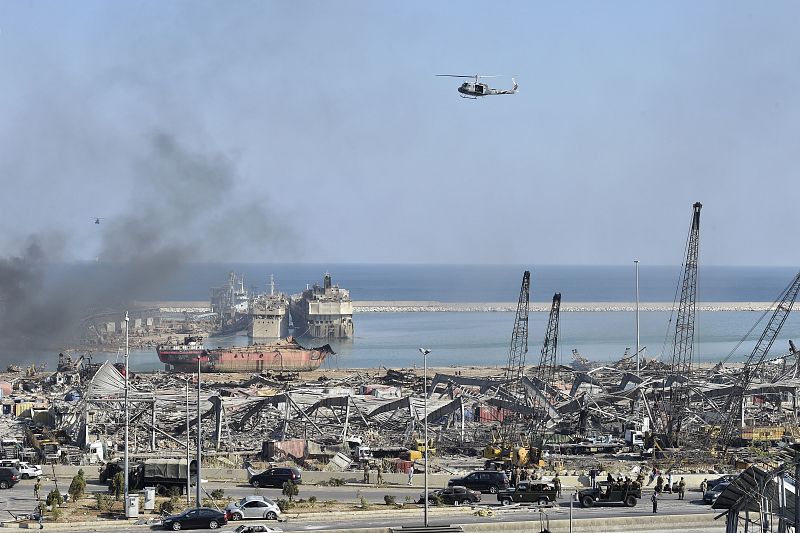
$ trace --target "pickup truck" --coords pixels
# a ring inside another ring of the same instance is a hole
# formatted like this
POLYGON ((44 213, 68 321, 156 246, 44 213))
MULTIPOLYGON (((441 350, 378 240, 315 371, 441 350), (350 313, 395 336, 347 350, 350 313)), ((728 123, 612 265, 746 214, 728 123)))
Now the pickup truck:
POLYGON ((6 459, 4 460, 0 460, 0 467, 15 468, 20 472, 21 479, 27 479, 41 477, 43 472, 41 466, 36 465, 32 465, 26 462, 15 460, 17 459, 6 459))
POLYGON ((578 492, 578 501, 582 507, 591 507, 596 504, 603 503, 622 503, 626 506, 634 508, 641 497, 641 488, 636 485, 631 485, 627 487, 623 484, 607 482, 600 482, 593 488, 585 489, 578 492))
POLYGON ((509 505, 512 503, 536 503, 540 505, 545 505, 556 500, 557 494, 556 488, 553 484, 541 481, 518 482, 517 487, 498 491, 497 496, 498 501, 503 505, 509 505))

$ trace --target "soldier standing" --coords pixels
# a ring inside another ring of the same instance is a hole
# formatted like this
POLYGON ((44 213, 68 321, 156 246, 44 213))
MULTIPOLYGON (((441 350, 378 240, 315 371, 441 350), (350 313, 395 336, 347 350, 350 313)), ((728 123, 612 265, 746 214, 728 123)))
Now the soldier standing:
POLYGON ((683 500, 684 498, 685 488, 686 484, 683 477, 681 477, 679 482, 678 485, 678 492, 679 500, 683 500))
POLYGON ((365 463, 363 473, 363 483, 365 484, 369 484, 370 479, 369 481, 370 476, 369 467, 368 463, 365 463))
POLYGON ((557 497, 561 497, 562 489, 561 481, 558 474, 556 473, 553 479, 553 483, 556 491, 557 497))
POLYGON ((376 483, 379 485, 383 484, 383 468, 382 464, 378 464, 377 475, 377 479, 376 483))
POLYGON ((41 480, 40 476, 39 478, 38 476, 34 486, 34 494, 37 501, 41 500, 40 499, 41 480))
POLYGON ((652 513, 655 514, 657 513, 657 509, 658 501, 657 492, 653 492, 652 497, 651 495, 652 509, 652 513))

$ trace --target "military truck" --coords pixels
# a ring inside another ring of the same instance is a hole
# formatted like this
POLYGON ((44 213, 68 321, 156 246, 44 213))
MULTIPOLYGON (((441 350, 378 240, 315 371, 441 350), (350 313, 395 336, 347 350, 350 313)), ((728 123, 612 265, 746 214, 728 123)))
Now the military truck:
MULTIPOLYGON (((188 470, 186 459, 149 459, 142 462, 130 463, 129 482, 130 489, 138 490, 148 487, 154 487, 159 495, 167 495, 173 487, 183 495, 187 485, 187 470, 190 478, 196 478, 197 464, 195 460, 191 461, 188 470)), ((115 474, 124 470, 122 461, 107 463, 100 473, 100 482, 106 482, 111 481, 115 474)))
POLYGON ((596 504, 611 503, 620 503, 633 508, 641 497, 641 488, 634 484, 615 483, 609 482, 599 482, 592 488, 585 489, 578 492, 578 501, 582 507, 591 507, 596 504))
POLYGON ((503 505, 509 505, 512 503, 536 503, 540 505, 546 505, 556 500, 557 494, 557 490, 553 484, 545 481, 533 481, 517 483, 517 487, 498 491, 497 496, 498 501, 503 505))

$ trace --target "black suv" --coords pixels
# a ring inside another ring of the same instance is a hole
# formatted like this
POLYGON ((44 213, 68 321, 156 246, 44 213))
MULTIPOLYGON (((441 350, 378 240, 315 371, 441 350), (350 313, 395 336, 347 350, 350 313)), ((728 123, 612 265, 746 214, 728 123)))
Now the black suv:
POLYGON ((282 488, 285 482, 291 481, 295 484, 301 484, 301 473, 299 469, 292 467, 278 467, 271 468, 259 474, 252 476, 249 481, 250 485, 254 487, 262 487, 269 486, 282 488))
POLYGON ((16 468, 6 467, 0 467, 0 489, 5 489, 13 487, 20 479, 20 472, 16 468))
POLYGON ((501 471, 476 471, 460 478, 451 478, 448 482, 448 487, 457 486, 464 486, 470 489, 482 492, 487 492, 495 494, 500 490, 509 488, 510 485, 509 480, 505 473, 501 471))

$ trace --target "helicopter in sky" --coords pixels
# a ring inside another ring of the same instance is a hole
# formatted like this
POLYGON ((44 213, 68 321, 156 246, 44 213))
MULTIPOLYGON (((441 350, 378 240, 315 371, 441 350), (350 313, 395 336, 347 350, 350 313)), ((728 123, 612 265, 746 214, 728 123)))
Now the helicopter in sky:
POLYGON ((438 74, 439 77, 449 77, 475 79, 472 81, 466 81, 457 89, 462 98, 476 99, 483 96, 509 94, 516 94, 518 91, 518 85, 513 77, 511 78, 513 85, 512 89, 497 89, 491 87, 487 84, 478 81, 482 78, 492 78, 503 77, 498 75, 460 75, 438 74))
POLYGON ((104 218, 102 217, 96 217, 93 223, 98 225, 102 222, 99 222, 104 218))

